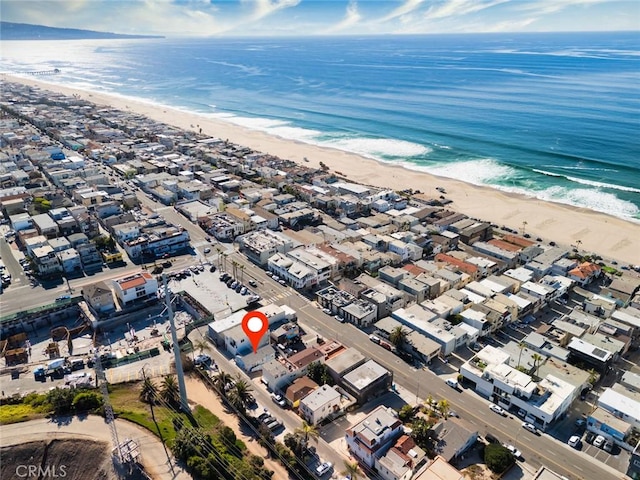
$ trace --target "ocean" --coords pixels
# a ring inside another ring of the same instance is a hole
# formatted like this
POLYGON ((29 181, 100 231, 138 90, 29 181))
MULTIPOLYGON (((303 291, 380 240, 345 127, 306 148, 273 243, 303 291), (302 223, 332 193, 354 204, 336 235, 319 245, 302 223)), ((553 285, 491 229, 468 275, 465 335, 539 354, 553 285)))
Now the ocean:
POLYGON ((358 37, 173 39, 62 41, 3 41, 0 72, 20 73, 58 68, 61 73, 39 79, 93 91, 102 91, 184 109, 290 139, 346 150, 382 161, 490 187, 603 212, 632 221, 640 221, 640 35, 636 32, 509 34, 358 37))

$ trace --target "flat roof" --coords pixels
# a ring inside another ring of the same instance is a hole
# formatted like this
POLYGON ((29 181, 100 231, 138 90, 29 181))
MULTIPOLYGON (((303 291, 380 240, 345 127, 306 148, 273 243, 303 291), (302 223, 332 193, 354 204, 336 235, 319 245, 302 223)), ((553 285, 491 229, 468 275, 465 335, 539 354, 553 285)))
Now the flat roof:
POLYGON ((358 367, 343 377, 343 379, 351 384, 358 390, 362 390, 382 377, 389 373, 387 369, 383 367, 373 360, 369 360, 369 361, 358 367))

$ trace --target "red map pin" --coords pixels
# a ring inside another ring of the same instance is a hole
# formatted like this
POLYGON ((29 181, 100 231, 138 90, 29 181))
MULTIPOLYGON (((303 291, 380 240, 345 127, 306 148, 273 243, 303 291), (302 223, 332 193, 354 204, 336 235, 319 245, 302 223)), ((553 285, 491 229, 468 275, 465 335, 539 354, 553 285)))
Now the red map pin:
POLYGON ((268 319, 264 313, 256 311, 246 313, 242 321, 242 328, 253 346, 254 353, 256 353, 261 339, 264 334, 268 329, 269 325, 268 319))

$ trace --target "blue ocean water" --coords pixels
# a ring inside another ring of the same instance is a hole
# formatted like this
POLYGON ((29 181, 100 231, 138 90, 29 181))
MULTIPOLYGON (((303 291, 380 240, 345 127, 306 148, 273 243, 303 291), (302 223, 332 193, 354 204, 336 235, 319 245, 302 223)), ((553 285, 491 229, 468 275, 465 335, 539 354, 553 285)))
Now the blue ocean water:
POLYGON ((352 151, 371 158, 495 188, 588 208, 631 220, 640 221, 640 35, 636 32, 614 33, 546 34, 509 34, 251 39, 185 39, 4 42, 0 70, 14 73, 58 67, 62 73, 45 80, 91 90, 106 91, 189 110, 287 138, 352 151))

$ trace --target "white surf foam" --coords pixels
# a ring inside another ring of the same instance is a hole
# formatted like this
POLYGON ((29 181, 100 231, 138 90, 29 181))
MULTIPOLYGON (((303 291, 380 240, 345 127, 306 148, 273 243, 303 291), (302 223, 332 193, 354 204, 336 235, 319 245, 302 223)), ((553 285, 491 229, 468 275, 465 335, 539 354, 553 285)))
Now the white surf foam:
POLYGON ((589 180, 576 177, 559 174, 556 173, 538 169, 531 169, 535 172, 548 176, 564 178, 575 183, 584 185, 591 186, 598 188, 604 188, 617 190, 629 192, 633 192, 640 193, 640 189, 619 185, 589 180))
POLYGON ((541 191, 518 188, 502 187, 497 187, 501 190, 509 192, 518 193, 543 200, 575 206, 589 209, 632 221, 639 222, 640 209, 633 203, 620 199, 614 194, 592 189, 574 189, 557 186, 554 186, 541 191))
POLYGON ((360 138, 343 138, 331 140, 325 143, 328 146, 342 150, 348 151, 372 158, 377 159, 381 157, 392 157, 403 158, 424 155, 432 151, 431 148, 415 143, 402 140, 383 138, 360 138))
POLYGON ((515 176, 517 172, 514 168, 501 164, 495 160, 487 158, 483 159, 458 162, 432 167, 424 167, 424 170, 435 175, 447 177, 459 180, 476 185, 489 185, 496 187, 493 183, 497 180, 508 178, 515 176))

